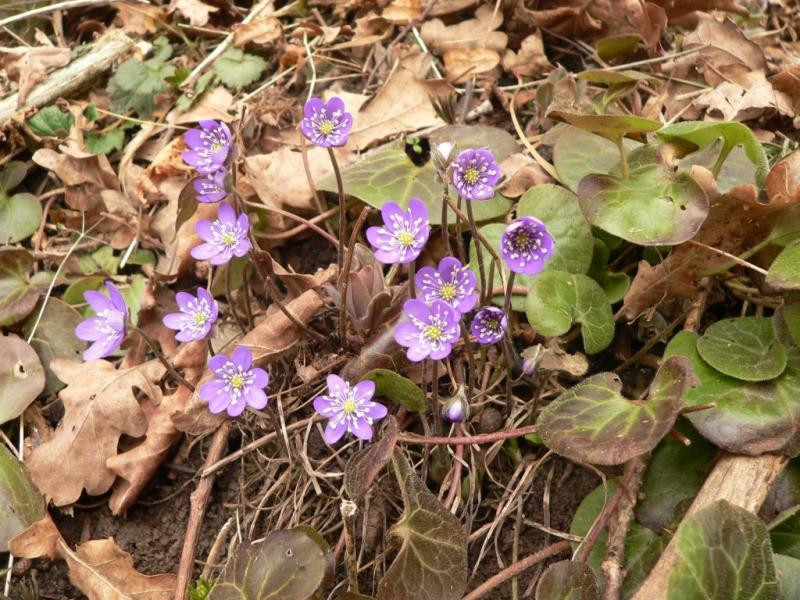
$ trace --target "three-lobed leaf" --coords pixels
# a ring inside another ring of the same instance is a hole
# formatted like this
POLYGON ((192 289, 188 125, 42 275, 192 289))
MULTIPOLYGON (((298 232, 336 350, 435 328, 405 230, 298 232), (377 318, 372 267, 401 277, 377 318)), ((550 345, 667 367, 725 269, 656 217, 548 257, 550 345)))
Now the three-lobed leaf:
POLYGON ((55 105, 51 105, 42 108, 34 115, 27 119, 26 123, 33 133, 40 137, 57 137, 61 138, 66 137, 74 123, 74 116, 69 112, 65 112, 55 105))
POLYGON ((214 62, 213 71, 224 85, 232 89, 236 90, 256 82, 268 65, 264 59, 257 55, 245 52, 238 48, 230 47, 214 62))
POLYGON ((689 361, 682 358, 673 358, 664 362, 652 380, 648 400, 629 400, 621 395, 622 381, 613 373, 601 373, 588 377, 562 394, 542 410, 537 421, 537 430, 547 447, 572 460, 605 465, 621 464, 654 448, 673 426, 681 408, 684 390, 694 382, 689 361))
POLYGON ((0 424, 4 423, 19 416, 36 398, 43 390, 45 386, 45 373, 39 358, 34 350, 27 342, 12 334, 0 337, 0 424))

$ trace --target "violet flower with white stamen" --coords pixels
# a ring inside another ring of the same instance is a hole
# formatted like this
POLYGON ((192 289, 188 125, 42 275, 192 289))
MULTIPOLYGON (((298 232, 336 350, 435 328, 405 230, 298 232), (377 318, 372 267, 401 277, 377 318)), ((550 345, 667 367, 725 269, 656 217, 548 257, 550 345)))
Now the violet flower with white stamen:
POLYGON ((494 186, 500 178, 500 167, 495 163, 493 153, 485 149, 470 149, 460 152, 453 163, 452 181, 459 195, 466 200, 483 201, 494 197, 494 186))
POLYGON ((477 312, 471 325, 470 331, 479 343, 483 345, 490 345, 499 342, 503 337, 506 331, 508 322, 506 313, 500 308, 490 306, 483 308, 477 312))
POLYGON ((207 337, 218 315, 218 304, 207 290, 199 287, 196 297, 186 292, 179 292, 175 295, 180 312, 167 314, 163 319, 163 324, 170 329, 178 330, 176 340, 182 342, 201 340, 207 337))
POLYGON ((219 205, 218 217, 215 221, 201 220, 196 223, 196 231, 205 242, 191 249, 191 256, 198 260, 209 260, 212 265, 219 265, 227 263, 235 256, 240 257, 245 256, 249 251, 251 247, 248 237, 249 220, 246 214, 241 214, 237 217, 233 208, 227 202, 219 205))
POLYGON ((198 173, 205 174, 212 173, 223 167, 230 151, 232 144, 232 138, 231 131, 225 123, 212 120, 200 120, 200 129, 190 129, 185 136, 186 144, 190 149, 182 154, 184 162, 194 167, 198 173))
POLYGON ((226 186, 225 179, 227 172, 225 168, 220 168, 216 171, 208 174, 203 178, 195 181, 194 186, 197 201, 201 203, 215 203, 224 199, 228 193, 226 186))
POLYGON ((346 432, 350 432, 362 440, 371 440, 373 433, 372 426, 375 421, 384 418, 389 410, 382 404, 372 401, 375 390, 375 383, 368 380, 359 382, 353 386, 339 376, 332 374, 327 376, 328 394, 317 397, 314 401, 314 408, 321 416, 330 418, 324 432, 324 440, 331 445, 339 441, 346 432))
POLYGON ((266 407, 268 399, 264 390, 269 382, 269 374, 261 368, 252 367, 252 354, 249 348, 240 345, 232 353, 230 357, 226 355, 217 355, 208 360, 208 367, 216 377, 200 386, 197 393, 200 399, 207 402, 211 413, 216 414, 226 411, 229 416, 234 417, 241 415, 247 406, 253 409, 260 410, 266 407))
POLYGON ((406 352, 407 358, 412 361, 417 362, 429 357, 434 360, 441 360, 449 355, 460 334, 459 320, 460 314, 448 304, 441 300, 435 300, 428 306, 423 300, 411 299, 404 303, 403 310, 408 320, 397 325, 394 330, 394 338, 397 343, 408 348, 406 352))
POLYGON ((303 135, 318 147, 338 147, 346 144, 353 121, 352 115, 346 111, 343 100, 334 96, 325 104, 320 98, 312 97, 304 104, 304 117, 301 122, 300 127, 303 135))
POLYGON ((438 299, 445 302, 462 314, 466 313, 473 309, 479 297, 475 291, 477 281, 474 273, 457 259, 453 257, 445 257, 440 261, 437 269, 426 267, 420 269, 415 278, 416 285, 421 291, 422 298, 429 304, 438 299))
POLYGON ((79 339, 93 342, 83 353, 84 360, 89 361, 103 358, 111 354, 119 348, 126 334, 126 323, 128 311, 122 295, 110 281, 105 282, 108 293, 108 297, 97 291, 86 291, 83 295, 90 307, 95 311, 96 315, 85 320, 78 324, 75 330, 75 334, 79 339))
POLYGON ((367 229, 366 237, 374 249, 374 255, 377 260, 385 264, 399 263, 403 264, 410 263, 418 257, 427 242, 430 230, 427 206, 418 198, 410 198, 407 210, 403 210, 396 202, 388 201, 380 208, 384 223, 382 227, 374 226, 367 229))
POLYGON ((544 268, 544 263, 553 256, 554 240, 543 222, 531 216, 524 216, 509 224, 500 238, 500 254, 513 272, 531 276, 539 273, 544 268))

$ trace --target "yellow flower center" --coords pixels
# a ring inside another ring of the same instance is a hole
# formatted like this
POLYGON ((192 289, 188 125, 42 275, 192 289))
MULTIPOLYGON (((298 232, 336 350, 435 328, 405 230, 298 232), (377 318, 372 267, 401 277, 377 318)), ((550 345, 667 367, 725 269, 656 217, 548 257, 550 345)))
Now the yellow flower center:
POLYGON ((218 142, 213 142, 211 145, 211 151, 215 153, 224 147, 224 143, 217 141, 218 142))
POLYGON ((520 231, 516 236, 514 240, 514 244, 519 248, 526 248, 531 244, 531 239, 529 235, 524 231, 520 231))
POLYGON ((204 325, 205 323, 208 319, 207 315, 203 313, 195 313, 193 320, 194 324, 199 325, 204 325))
POLYGON ((440 294, 442 298, 447 301, 452 301, 456 296, 456 291, 455 286, 451 283, 445 283, 441 288, 440 294))
POLYGON ((347 399, 343 404, 342 409, 344 413, 349 414, 354 413, 357 407, 355 401, 351 399, 347 399))
POLYGON ((334 126, 333 122, 329 120, 325 120, 319 125, 319 129, 320 133, 324 135, 328 135, 332 134, 334 130, 334 126))
POLYGON ((222 237, 223 244, 229 247, 233 247, 236 243, 236 236, 232 233, 225 233, 222 237))
POLYGON ((432 325, 426 327, 423 331, 424 336, 431 341, 437 341, 441 339, 443 334, 442 329, 438 326, 432 325))
POLYGON ((463 177, 466 182, 471 185, 477 183, 480 177, 480 173, 477 168, 472 167, 468 167, 464 172, 463 177))
POLYGON ((402 231, 396 234, 396 238, 400 244, 404 247, 408 247, 412 245, 415 239, 413 233, 402 231))
POLYGON ((241 374, 236 374, 231 377, 230 382, 231 387, 236 390, 240 389, 244 386, 245 382, 244 376, 241 374))

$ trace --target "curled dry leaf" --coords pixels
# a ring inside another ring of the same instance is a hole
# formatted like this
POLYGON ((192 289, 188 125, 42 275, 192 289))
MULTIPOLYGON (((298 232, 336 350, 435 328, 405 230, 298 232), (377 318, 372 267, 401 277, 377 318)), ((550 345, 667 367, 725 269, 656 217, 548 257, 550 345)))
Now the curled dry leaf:
POLYGON ((93 155, 62 144, 60 153, 49 148, 43 148, 36 151, 32 158, 35 163, 55 173, 62 181, 66 187, 65 198, 69 206, 77 210, 86 210, 100 205, 99 193, 106 189, 117 189, 119 185, 117 177, 105 154, 93 155))
POLYGON ((18 557, 33 559, 42 557, 64 560, 69 568, 69 581, 91 600, 169 600, 175 597, 176 576, 170 574, 154 575, 143 575, 135 570, 132 556, 118 547, 112 538, 88 541, 80 545, 73 551, 61 536, 50 516, 46 515, 43 519, 34 523, 10 542, 11 553, 18 557))
POLYGON ((11 78, 17 80, 19 86, 18 107, 24 106, 28 95, 36 84, 46 79, 48 70, 52 68, 64 66, 69 63, 72 53, 69 48, 53 47, 43 47, 0 48, 0 63, 8 73, 11 78))
POLYGON ((135 388, 157 403, 161 401, 161 391, 157 384, 166 369, 156 360, 127 369, 118 370, 110 362, 103 360, 79 363, 63 359, 56 359, 50 362, 50 368, 67 386, 59 394, 66 413, 51 439, 37 447, 25 460, 33 480, 39 489, 59 507, 76 502, 84 489, 91 495, 98 495, 107 491, 114 482, 115 473, 107 468, 106 459, 116 455, 120 436, 124 434, 137 438, 145 433, 147 422, 134 393, 135 388))
MULTIPOLYGON (((270 312, 249 332, 238 342, 236 346, 248 346, 252 352, 254 364, 263 367, 271 360, 296 344, 303 334, 282 311, 273 305, 270 312)), ((214 430, 226 418, 221 415, 212 415, 208 410, 208 406, 194 393, 184 410, 180 410, 172 415, 172 419, 177 429, 192 435, 201 435, 214 430)), ((307 324, 322 307, 323 303, 321 296, 315 290, 309 290, 285 305, 286 309, 292 313, 300 323, 307 324)), ((197 386, 211 378, 211 374, 207 369, 197 386)))
POLYGON ((283 30, 280 21, 274 17, 264 17, 245 24, 238 24, 233 28, 234 40, 235 45, 242 48, 249 43, 260 45, 266 45, 274 43, 282 38, 283 30))
POLYGON ((392 457, 397 439, 397 423, 395 417, 390 415, 383 433, 380 439, 355 453, 348 461, 344 472, 343 483, 348 497, 354 501, 358 501, 365 496, 377 476, 392 457))
POLYGON ((522 42, 518 53, 508 49, 502 60, 503 68, 518 77, 538 77, 550 71, 552 67, 545 54, 543 40, 542 42, 541 32, 537 32, 526 37, 522 42))
POLYGON ((185 17, 189 19, 191 25, 200 27, 204 26, 208 23, 210 13, 219 11, 219 8, 198 0, 172 0, 167 11, 171 13, 177 10, 185 17))
POLYGON ((43 367, 34 349, 27 342, 12 334, 0 337, 0 424, 4 423, 19 416, 36 398, 44 390, 45 382, 45 376, 43 367))
POLYGON ((504 183, 500 190, 504 196, 511 198, 517 198, 521 196, 529 189, 539 184, 552 182, 550 176, 532 159, 527 154, 517 153, 509 156, 499 164, 501 171, 506 178, 504 183))
POLYGON ((118 10, 117 17, 122 25, 122 29, 125 33, 143 36, 147 34, 158 32, 159 24, 165 20, 165 16, 163 8, 131 0, 113 2, 113 7, 118 10))

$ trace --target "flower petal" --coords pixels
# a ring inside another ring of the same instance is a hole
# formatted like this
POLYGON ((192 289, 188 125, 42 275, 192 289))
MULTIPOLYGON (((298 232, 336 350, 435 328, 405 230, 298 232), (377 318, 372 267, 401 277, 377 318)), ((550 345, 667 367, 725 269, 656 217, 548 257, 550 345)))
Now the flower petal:
POLYGON ((252 387, 247 390, 245 397, 247 405, 256 410, 261 410, 265 408, 268 401, 267 396, 262 389, 252 387))
POLYGON ((246 346, 237 346, 231 354, 231 359, 234 364, 240 367, 244 372, 250 369, 252 361, 252 351, 246 346))
POLYGON ((366 410, 366 416, 370 417, 375 420, 383 419, 388 413, 388 408, 384 405, 380 403, 373 402, 371 406, 366 410))
POLYGON ((327 444, 332 445, 339 441, 346 431, 346 425, 344 421, 335 424, 334 420, 330 420, 325 429, 323 437, 327 444))
POLYGON ((346 393, 347 389, 347 382, 339 376, 335 374, 329 374, 326 380, 330 396, 334 396, 346 393))
POLYGON ((361 440, 369 441, 372 437, 373 433, 371 425, 364 419, 358 419, 348 424, 348 430, 361 440))
POLYGON ((354 385, 353 387, 356 399, 363 401, 369 401, 374 396, 376 388, 374 381, 368 380, 364 380, 354 385))
POLYGON ((104 324, 104 320, 98 317, 92 317, 79 323, 75 329, 75 334, 79 339, 87 341, 96 341, 102 338, 106 335, 100 327, 104 324))

